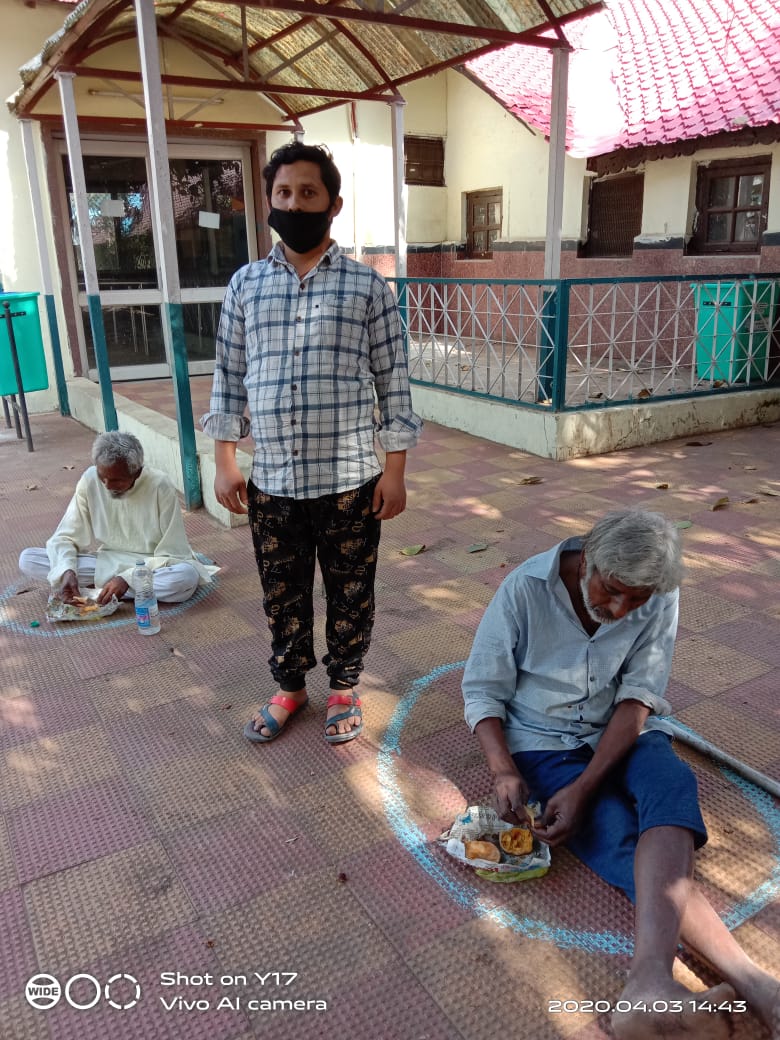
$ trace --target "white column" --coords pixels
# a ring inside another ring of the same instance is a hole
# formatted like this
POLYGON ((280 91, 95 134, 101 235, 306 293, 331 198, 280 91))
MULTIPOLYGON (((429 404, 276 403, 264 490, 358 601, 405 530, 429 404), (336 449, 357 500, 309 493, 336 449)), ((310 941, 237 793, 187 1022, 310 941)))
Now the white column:
POLYGON ((560 277, 563 202, 568 84, 569 51, 563 48, 555 48, 552 52, 552 84, 550 134, 548 167, 547 211, 543 278, 556 279, 560 277))
POLYGON ((404 177, 404 130, 403 109, 405 102, 401 99, 391 102, 392 124, 393 183, 394 195, 394 222, 395 270, 396 277, 407 277, 406 200, 404 177))
MULTIPOLYGON (((152 206, 158 234, 155 244, 160 283, 164 301, 181 303, 181 293, 175 243, 175 226, 170 178, 170 169, 167 142, 157 34, 153 0, 135 0, 137 29, 149 145, 152 187, 152 206)), ((170 363, 170 341, 163 321, 166 351, 170 363)))
POLYGON ((197 458, 186 345, 183 326, 183 312, 176 246, 175 226, 166 131, 154 0, 135 0, 136 19, 150 155, 152 188, 152 209, 156 233, 155 248, 163 302, 161 318, 166 354, 171 369, 176 408, 185 503, 187 509, 194 509, 202 504, 200 478, 197 458))
POLYGON ((105 430, 110 431, 118 428, 110 371, 100 297, 95 255, 90 223, 86 184, 76 107, 73 81, 75 77, 73 73, 55 72, 59 85, 69 162, 76 212, 76 218, 89 315, 103 407, 105 430))

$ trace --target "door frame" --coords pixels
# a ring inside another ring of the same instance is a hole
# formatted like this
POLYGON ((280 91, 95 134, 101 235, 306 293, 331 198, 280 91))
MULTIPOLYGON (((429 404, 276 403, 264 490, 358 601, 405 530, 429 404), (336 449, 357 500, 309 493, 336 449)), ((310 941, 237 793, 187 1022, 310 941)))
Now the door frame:
MULTIPOLYGON (((258 259, 255 208, 255 194, 253 188, 251 145, 245 142, 203 143, 199 138, 169 141, 169 158, 226 159, 239 159, 242 164, 244 188, 244 212, 249 262, 258 259)), ((75 253, 70 231, 71 219, 62 160, 67 156, 66 140, 58 138, 55 143, 58 160, 56 173, 66 246, 66 271, 62 271, 64 287, 70 286, 81 370, 91 381, 98 382, 97 369, 89 366, 84 331, 83 316, 87 301, 86 291, 79 289, 75 253)), ((148 141, 144 138, 117 138, 112 136, 91 135, 81 138, 83 155, 110 155, 120 157, 142 157, 149 169, 148 141)), ((163 301, 161 289, 144 288, 132 290, 100 290, 101 307, 137 305, 161 306, 163 301)), ((110 366, 112 382, 171 377, 170 357, 165 363, 110 366)), ((181 289, 181 303, 221 303, 228 285, 181 289)), ((188 363, 189 375, 211 374, 215 362, 200 360, 188 363)), ((159 229, 155 223, 152 228, 155 257, 159 256, 159 229)), ((149 175, 148 188, 153 203, 153 183, 149 175)))

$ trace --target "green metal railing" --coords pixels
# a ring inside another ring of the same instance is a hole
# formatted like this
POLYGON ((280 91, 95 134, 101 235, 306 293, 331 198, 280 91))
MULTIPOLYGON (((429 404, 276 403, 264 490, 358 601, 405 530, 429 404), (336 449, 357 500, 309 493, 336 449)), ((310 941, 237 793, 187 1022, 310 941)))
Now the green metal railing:
POLYGON ((765 387, 780 384, 780 274, 762 274, 756 277, 718 275, 703 277, 666 276, 618 279, 500 280, 395 278, 413 383, 509 402, 525 407, 561 410, 596 408, 765 387))

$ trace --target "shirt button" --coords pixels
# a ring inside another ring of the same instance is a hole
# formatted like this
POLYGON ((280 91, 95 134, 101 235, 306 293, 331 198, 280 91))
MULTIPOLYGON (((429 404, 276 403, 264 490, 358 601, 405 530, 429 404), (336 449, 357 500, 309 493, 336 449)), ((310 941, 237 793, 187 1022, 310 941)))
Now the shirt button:
POLYGON ((296 322, 300 323, 301 322, 303 321, 303 317, 301 316, 296 316, 296 322))
POLYGON ((298 456, 299 452, 296 448, 292 451, 292 455, 294 456, 298 456))
POLYGON ((297 384, 292 384, 291 387, 292 390, 295 391, 298 389, 297 384))
POLYGON ((592 674, 589 678, 591 682, 595 682, 596 681, 596 677, 593 675, 592 674))
POLYGON ((301 351, 299 350, 295 350, 294 352, 294 356, 300 356, 301 351))
POLYGON ((291 418, 291 425, 296 425, 297 421, 294 417, 292 420, 291 418))

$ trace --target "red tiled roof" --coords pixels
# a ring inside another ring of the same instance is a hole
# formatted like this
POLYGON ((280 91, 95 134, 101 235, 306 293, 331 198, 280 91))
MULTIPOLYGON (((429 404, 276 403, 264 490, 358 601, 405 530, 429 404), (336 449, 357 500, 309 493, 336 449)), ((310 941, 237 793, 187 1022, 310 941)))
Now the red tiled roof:
MULTIPOLYGON (((753 126, 780 123, 780 4, 775 0, 606 0, 604 8, 568 26, 565 34, 575 49, 570 58, 567 151, 574 156, 592 156, 622 148, 668 143, 753 126)), ((549 135, 552 56, 545 49, 517 45, 471 60, 465 68, 512 113, 549 135)))

